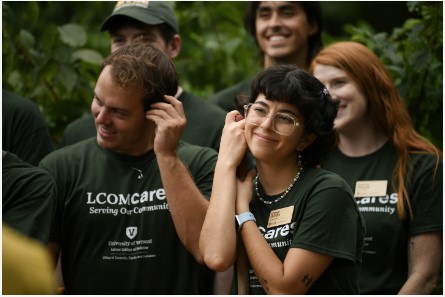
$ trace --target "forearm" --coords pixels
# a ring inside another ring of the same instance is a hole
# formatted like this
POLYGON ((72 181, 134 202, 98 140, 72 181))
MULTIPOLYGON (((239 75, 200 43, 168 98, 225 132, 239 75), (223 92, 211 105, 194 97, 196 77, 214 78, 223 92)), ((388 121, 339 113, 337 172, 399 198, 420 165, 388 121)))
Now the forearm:
POLYGON ((403 286, 400 290, 398 294, 401 295, 428 295, 432 293, 436 285, 437 278, 437 274, 427 276, 421 273, 412 273, 409 277, 403 286))
POLYGON ((277 290, 280 286, 278 282, 284 275, 284 266, 282 261, 277 257, 264 238, 257 226, 253 221, 249 221, 243 224, 241 231, 240 231, 249 261, 260 283, 267 294, 287 294, 277 290))
POLYGON ((167 200, 176 231, 181 241, 186 248, 195 258, 198 262, 202 262, 199 251, 199 238, 202 226, 208 205, 208 202, 204 196, 197 187, 192 177, 187 168, 182 162, 176 154, 172 156, 157 156, 158 163, 161 175, 162 182, 166 193, 167 200))
POLYGON ((236 254, 235 208, 236 190, 236 184, 235 167, 228 166, 220 161, 218 161, 215 172, 212 191, 212 195, 207 213, 201 234, 200 243, 200 250, 206 264, 212 269, 218 271, 225 271, 234 263, 236 254))
POLYGON ((410 294, 423 295, 432 293, 436 285, 437 277, 440 265, 442 262, 442 239, 443 237, 441 232, 432 232, 417 235, 410 237, 408 245, 408 278, 407 280, 399 292, 399 294, 410 294))

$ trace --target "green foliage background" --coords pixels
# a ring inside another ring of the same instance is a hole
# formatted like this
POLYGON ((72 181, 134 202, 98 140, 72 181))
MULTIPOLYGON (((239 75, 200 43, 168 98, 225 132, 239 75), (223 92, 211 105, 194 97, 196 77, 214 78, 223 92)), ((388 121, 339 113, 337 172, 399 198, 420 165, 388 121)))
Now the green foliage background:
MULTIPOLYGON (((41 108, 48 122, 55 144, 59 141, 66 125, 83 114, 88 113, 94 87, 102 60, 110 51, 110 40, 108 35, 98 31, 102 22, 111 12, 116 2, 60 2, 56 1, 38 2, 2 1, 2 79, 3 87, 37 102, 41 108)), ((325 27, 323 37, 325 45, 338 40, 354 40, 362 42, 374 50, 390 70, 401 93, 405 99, 417 129, 438 146, 442 148, 443 118, 443 70, 442 66, 443 50, 443 2, 417 2, 404 2, 410 18, 385 32, 377 32, 365 19, 365 13, 359 9, 365 5, 342 2, 322 2, 325 27), (363 14, 363 20, 339 25, 334 22, 347 6, 347 14, 357 15, 363 14), (329 24, 334 25, 337 32, 335 36, 329 33, 329 24)), ((175 61, 180 77, 180 82, 184 87, 205 99, 218 90, 252 76, 262 68, 255 56, 257 50, 253 38, 246 33, 243 26, 243 19, 246 3, 241 1, 181 1, 172 3, 177 13, 183 45, 180 55, 175 61)), ((384 10, 385 2, 367 2, 368 7, 384 10)), ((384 24, 385 20, 377 19, 374 24, 384 24)), ((388 24, 394 17, 386 19, 388 24)))

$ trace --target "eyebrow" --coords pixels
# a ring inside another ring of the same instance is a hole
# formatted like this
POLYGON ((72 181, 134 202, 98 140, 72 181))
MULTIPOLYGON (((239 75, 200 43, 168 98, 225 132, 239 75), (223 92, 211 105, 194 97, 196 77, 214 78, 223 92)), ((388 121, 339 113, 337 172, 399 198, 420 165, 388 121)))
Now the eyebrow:
MULTIPOLYGON (((283 113, 288 113, 294 115, 295 117, 299 117, 300 116, 293 111, 288 109, 281 109, 279 110, 278 111, 278 112, 283 113)), ((257 101, 254 103, 258 103, 262 105, 263 106, 270 108, 268 104, 262 101, 257 101)))
MULTIPOLYGON (((129 113, 130 111, 130 110, 119 108, 121 107, 109 106, 106 108, 113 110, 115 110, 121 112, 125 114, 125 113, 129 113)), ((94 97, 93 98, 98 100, 98 101, 102 102, 100 98, 98 97, 96 93, 94 93, 94 97)))

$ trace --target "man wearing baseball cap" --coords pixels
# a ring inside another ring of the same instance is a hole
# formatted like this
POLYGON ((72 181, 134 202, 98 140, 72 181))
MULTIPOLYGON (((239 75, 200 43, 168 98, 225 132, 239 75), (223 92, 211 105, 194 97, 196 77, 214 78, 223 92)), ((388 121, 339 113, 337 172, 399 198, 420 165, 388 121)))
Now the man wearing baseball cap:
MULTIPOLYGON (((111 15, 106 18, 101 27, 101 32, 109 32, 111 39, 111 48, 112 52, 136 39, 141 38, 147 42, 158 47, 173 59, 179 55, 181 48, 181 39, 177 20, 173 8, 165 1, 118 1, 111 15)), ((184 90, 179 86, 176 96, 182 103, 187 120, 187 124, 183 133, 182 140, 193 144, 212 148, 218 150, 226 113, 223 109, 200 98, 184 90)), ((92 115, 87 115, 69 124, 64 132, 61 146, 66 146, 96 135, 96 131, 92 115)))
MULTIPOLYGON (((162 1, 118 1, 111 15, 106 18, 101 27, 101 32, 109 32, 111 39, 111 53, 135 40, 140 39, 157 47, 164 52, 173 60, 177 57, 181 48, 181 39, 175 12, 168 2, 162 1)), ((208 147, 218 150, 223 126, 225 121, 226 112, 222 109, 197 97, 179 87, 175 96, 182 103, 187 123, 182 135, 182 140, 196 145, 208 147)), ((65 128, 61 146, 66 146, 97 135, 93 115, 88 115, 74 121, 65 128)), ((202 264, 199 264, 197 272, 190 271, 190 273, 199 273, 199 284, 189 284, 198 288, 195 294, 215 294, 214 286, 215 273, 202 264)), ((172 255, 172 259, 176 259, 178 255, 172 255)), ((159 232, 162 232, 162 226, 159 226, 159 232)), ((178 274, 175 278, 182 278, 178 274)), ((142 282, 144 276, 140 276, 142 282)))

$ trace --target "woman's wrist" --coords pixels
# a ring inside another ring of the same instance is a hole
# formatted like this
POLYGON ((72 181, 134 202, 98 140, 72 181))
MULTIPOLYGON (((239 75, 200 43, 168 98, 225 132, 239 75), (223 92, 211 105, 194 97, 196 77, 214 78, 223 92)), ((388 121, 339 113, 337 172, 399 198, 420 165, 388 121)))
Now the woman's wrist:
POLYGON ((220 170, 224 170, 225 172, 229 172, 236 171, 237 165, 231 160, 223 160, 218 159, 216 164, 215 168, 219 168, 220 170))
POLYGON ((242 213, 249 212, 250 212, 249 205, 247 204, 237 203, 236 206, 236 214, 238 215, 242 213))

